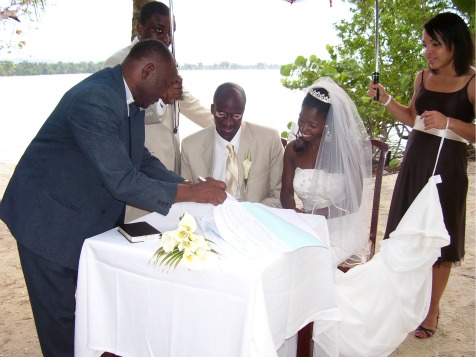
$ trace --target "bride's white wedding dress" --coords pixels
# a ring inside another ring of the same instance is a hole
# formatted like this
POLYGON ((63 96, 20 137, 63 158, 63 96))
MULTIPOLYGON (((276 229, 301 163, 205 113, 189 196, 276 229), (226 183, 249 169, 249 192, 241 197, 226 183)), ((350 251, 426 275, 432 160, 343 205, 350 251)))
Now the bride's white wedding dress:
MULTIPOLYGON (((335 288, 337 303, 342 315, 342 322, 321 322, 314 324, 314 356, 342 356, 357 357, 388 356, 394 351, 410 332, 417 328, 426 315, 429 307, 431 292, 432 266, 440 254, 441 247, 449 244, 449 238, 444 224, 436 186, 440 176, 435 176, 430 178, 428 183, 413 203, 395 231, 390 235, 391 239, 382 240, 380 250, 369 262, 355 267, 344 273, 336 269, 335 276, 335 288)), ((306 209, 314 206, 315 199, 311 203, 305 193, 309 191, 308 176, 312 174, 306 170, 297 169, 295 175, 294 186, 296 194, 300 197, 306 209)), ((295 356, 296 337, 286 342, 278 352, 278 356, 295 356)), ((338 237, 338 250, 349 250, 343 237, 338 237)), ((331 229, 329 229, 332 250, 335 249, 331 229)), ((347 242, 348 246, 353 246, 354 242, 347 242)))
POLYGON ((328 173, 322 170, 296 168, 293 184, 294 190, 295 192, 302 201, 305 212, 311 212, 316 209, 325 208, 338 203, 344 200, 344 192, 343 188, 345 183, 343 175, 338 173, 328 173), (316 192, 312 197, 309 193, 315 174, 319 177, 316 179, 320 182, 329 182, 329 184, 318 187, 316 192))
MULTIPOLYGON (((343 174, 337 173, 328 173, 322 170, 296 168, 293 184, 295 193, 301 199, 305 213, 313 213, 315 210, 330 207, 342 207, 340 203, 345 200, 345 178, 343 174), (311 190, 312 185, 316 185, 316 181, 320 183, 314 190, 311 190), (312 191, 312 196, 308 193, 312 191)), ((362 218, 367 216, 361 212, 348 213, 349 214, 329 219, 327 223, 331 240, 331 255, 334 267, 354 256, 362 257, 367 255, 367 244, 368 238, 361 233, 366 230, 366 222, 362 222, 362 218)), ((360 210, 366 210, 368 205, 362 204, 360 210)), ((367 197, 367 193, 363 193, 364 197, 367 197)))

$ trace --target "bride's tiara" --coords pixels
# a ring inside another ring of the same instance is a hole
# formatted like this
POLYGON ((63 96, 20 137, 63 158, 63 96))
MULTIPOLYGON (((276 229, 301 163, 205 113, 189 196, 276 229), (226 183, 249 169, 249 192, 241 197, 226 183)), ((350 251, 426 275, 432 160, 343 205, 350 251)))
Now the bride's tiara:
POLYGON ((314 89, 311 89, 309 92, 309 94, 313 96, 315 98, 325 103, 331 104, 331 99, 326 95, 321 93, 314 89))

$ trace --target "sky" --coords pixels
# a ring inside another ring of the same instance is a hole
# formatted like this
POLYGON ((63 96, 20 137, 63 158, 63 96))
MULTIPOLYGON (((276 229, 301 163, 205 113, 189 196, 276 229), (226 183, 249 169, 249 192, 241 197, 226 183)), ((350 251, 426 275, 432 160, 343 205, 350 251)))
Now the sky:
MULTIPOLYGON (((178 64, 211 64, 223 62, 246 64, 267 63, 280 65, 293 62, 298 55, 308 56, 314 54, 322 58, 329 58, 325 49, 326 44, 336 45, 340 43, 332 24, 343 18, 350 18, 349 5, 339 0, 333 0, 331 8, 328 0, 305 0, 292 4, 282 0, 174 0, 173 8, 177 24, 175 35, 175 51, 178 64)), ((130 38, 132 11, 132 0, 47 0, 47 5, 38 22, 32 23, 25 19, 19 24, 10 20, 7 27, 1 31, 2 40, 9 39, 17 28, 22 30, 26 46, 21 50, 8 53, 4 50, 0 53, 0 60, 19 60, 57 62, 103 61, 116 51, 128 45, 130 38)), ((10 0, 0 0, 0 7, 6 3, 10 0)))

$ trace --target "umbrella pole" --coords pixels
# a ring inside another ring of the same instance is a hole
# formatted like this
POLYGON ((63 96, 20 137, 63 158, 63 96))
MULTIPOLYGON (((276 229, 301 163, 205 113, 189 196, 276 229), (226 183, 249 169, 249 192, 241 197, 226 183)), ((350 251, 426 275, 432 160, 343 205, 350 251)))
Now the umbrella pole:
MULTIPOLYGON (((375 0, 375 71, 372 75, 372 79, 374 84, 379 83, 379 70, 378 66, 379 60, 379 32, 378 28, 379 18, 379 13, 378 0, 375 0)), ((376 92, 376 96, 373 97, 374 102, 379 100, 379 89, 377 88, 376 92)))
MULTIPOLYGON (((174 39, 175 24, 173 8, 173 0, 169 0, 169 9, 170 21, 170 25, 171 51, 174 58, 175 60, 175 37, 174 39)), ((173 130, 174 134, 178 132, 179 122, 179 105, 178 101, 175 101, 172 106, 173 110, 174 125, 174 129, 173 130)))
POLYGON ((175 59, 175 51, 174 32, 174 19, 173 4, 173 0, 169 0, 169 6, 170 24, 170 28, 171 34, 170 32, 171 46, 171 51, 175 59))

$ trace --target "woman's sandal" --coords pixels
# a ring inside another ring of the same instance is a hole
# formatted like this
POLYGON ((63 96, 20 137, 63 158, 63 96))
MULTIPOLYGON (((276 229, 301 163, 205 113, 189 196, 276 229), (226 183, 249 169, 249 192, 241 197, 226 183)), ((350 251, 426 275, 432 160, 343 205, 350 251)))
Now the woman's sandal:
POLYGON ((417 338, 424 339, 428 338, 434 335, 436 331, 437 330, 434 330, 428 329, 420 325, 415 331, 415 332, 414 336, 417 338), (418 332, 421 331, 425 334, 422 336, 418 335, 417 332, 418 332))
POLYGON ((415 331, 414 337, 415 336, 416 338, 425 339, 431 337, 435 334, 437 329, 439 317, 439 315, 438 314, 437 320, 437 324, 435 330, 429 329, 424 327, 420 325, 415 331), (422 336, 420 336, 416 334, 418 331, 421 331, 425 334, 422 336))

